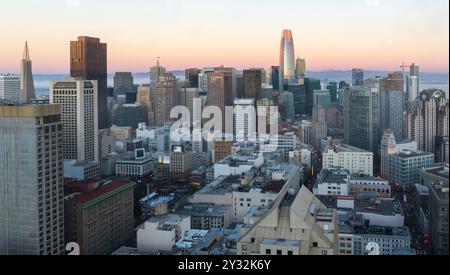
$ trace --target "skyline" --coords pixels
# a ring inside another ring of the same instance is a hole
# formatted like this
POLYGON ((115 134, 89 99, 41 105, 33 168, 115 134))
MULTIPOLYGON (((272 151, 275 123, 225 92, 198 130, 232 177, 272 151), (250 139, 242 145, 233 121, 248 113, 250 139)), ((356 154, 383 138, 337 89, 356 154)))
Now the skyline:
POLYGON ((35 74, 60 73, 69 73, 69 54, 70 42, 84 35, 99 38, 108 45, 108 72, 122 71, 143 72, 156 64, 156 58, 161 56, 161 65, 171 70, 180 70, 186 68, 224 65, 238 68, 261 67, 267 68, 273 65, 278 65, 279 41, 283 29, 292 29, 297 57, 306 58, 307 71, 344 70, 359 67, 369 70, 399 70, 402 62, 419 64, 424 72, 448 73, 448 46, 449 42, 448 13, 448 0, 433 0, 431 4, 416 0, 348 0, 344 3, 328 0, 323 0, 312 3, 284 0, 275 4, 265 0, 258 2, 258 13, 250 12, 255 1, 215 1, 211 3, 203 0, 188 1, 184 0, 170 0, 163 3, 134 0, 135 5, 121 1, 98 1, 94 3, 83 0, 30 0, 26 9, 15 2, 7 2, 1 7, 6 11, 0 22, 4 24, 14 22, 14 27, 4 30, 3 36, 8 43, 0 45, 0 73, 18 73, 23 44, 28 41, 35 74), (277 11, 286 6, 291 7, 283 13, 277 11), (85 7, 89 7, 89 12, 83 12, 85 7), (409 10, 406 14, 401 10, 409 10))

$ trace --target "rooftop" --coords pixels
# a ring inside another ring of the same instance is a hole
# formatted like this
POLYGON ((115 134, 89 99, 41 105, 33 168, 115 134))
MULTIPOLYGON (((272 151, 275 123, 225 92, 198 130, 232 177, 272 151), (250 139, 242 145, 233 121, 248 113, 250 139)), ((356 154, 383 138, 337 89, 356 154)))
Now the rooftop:
POLYGON ((121 192, 130 188, 134 188, 135 184, 134 182, 127 180, 117 180, 119 181, 114 181, 110 183, 105 184, 91 192, 85 193, 79 196, 76 196, 73 200, 78 203, 82 204, 82 208, 87 208, 111 197, 121 192))
POLYGON ((186 205, 178 211, 177 212, 181 214, 193 215, 222 216, 230 210, 230 206, 228 205, 220 205, 205 203, 197 203, 195 204, 190 204, 186 205))
POLYGON ((339 153, 343 152, 354 153, 371 153, 371 152, 355 147, 345 144, 338 144, 336 145, 332 143, 334 142, 329 142, 326 146, 324 152, 326 152, 330 150, 334 150, 334 152, 339 153))
POLYGON ((433 156, 433 154, 431 153, 420 151, 407 150, 403 150, 399 152, 398 152, 392 155, 398 157, 405 159, 408 158, 412 158, 422 156, 433 156))
POLYGON ((401 205, 401 204, 398 200, 392 199, 382 198, 376 199, 373 198, 369 199, 361 199, 355 201, 355 211, 361 213, 372 213, 386 216, 395 215, 403 215, 403 211, 401 205))

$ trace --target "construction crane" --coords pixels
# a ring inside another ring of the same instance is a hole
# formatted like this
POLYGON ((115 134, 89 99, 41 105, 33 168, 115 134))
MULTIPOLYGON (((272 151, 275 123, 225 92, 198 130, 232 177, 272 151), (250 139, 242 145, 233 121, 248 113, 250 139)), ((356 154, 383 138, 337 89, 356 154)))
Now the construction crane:
POLYGON ((413 65, 405 65, 404 61, 400 67, 402 70, 404 76, 405 74, 405 68, 408 68, 413 65))

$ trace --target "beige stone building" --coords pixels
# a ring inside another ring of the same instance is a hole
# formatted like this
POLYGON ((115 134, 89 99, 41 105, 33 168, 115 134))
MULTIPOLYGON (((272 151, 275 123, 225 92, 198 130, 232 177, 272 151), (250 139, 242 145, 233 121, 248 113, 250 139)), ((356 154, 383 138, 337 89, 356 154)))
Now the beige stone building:
POLYGON ((327 209, 307 188, 303 186, 298 193, 293 195, 293 189, 288 190, 284 190, 286 196, 281 196, 268 207, 259 207, 250 210, 244 220, 245 224, 241 232, 241 238, 238 242, 237 247, 237 255, 336 255, 338 242, 337 215, 335 210, 327 209))

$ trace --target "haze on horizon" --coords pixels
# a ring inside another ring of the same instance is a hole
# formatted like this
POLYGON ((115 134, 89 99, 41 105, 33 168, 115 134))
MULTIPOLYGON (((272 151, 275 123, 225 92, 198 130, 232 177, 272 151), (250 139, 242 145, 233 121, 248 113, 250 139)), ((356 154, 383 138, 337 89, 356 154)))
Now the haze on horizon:
POLYGON ((155 64, 157 56, 161 57, 161 64, 171 70, 220 65, 242 68, 277 66, 281 34, 284 28, 292 29, 295 45, 296 56, 306 58, 307 69, 312 71, 331 70, 348 70, 354 67, 361 67, 367 70, 399 70, 401 63, 418 63, 425 72, 448 72, 449 46, 449 0, 346 0, 342 1, 328 0, 307 1, 291 0, 213 0, 169 0, 163 1, 149 0, 98 0, 94 1, 80 0, 28 0, 24 1, 9 1, 2 4, 2 42, 0 46, 0 73, 18 73, 24 42, 28 40, 34 73, 65 73, 69 71, 69 42, 82 35, 98 37, 108 45, 108 72, 123 71, 143 72, 155 64))

